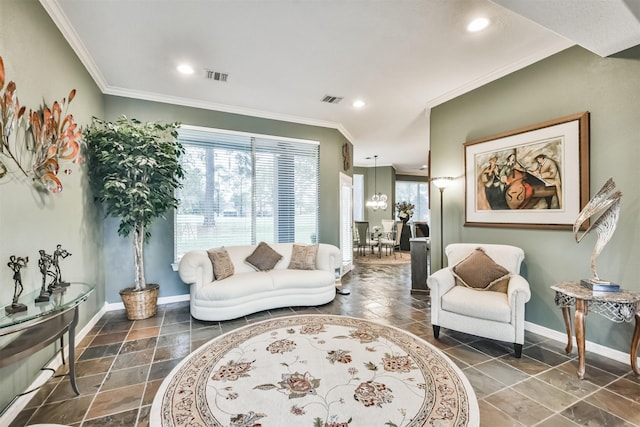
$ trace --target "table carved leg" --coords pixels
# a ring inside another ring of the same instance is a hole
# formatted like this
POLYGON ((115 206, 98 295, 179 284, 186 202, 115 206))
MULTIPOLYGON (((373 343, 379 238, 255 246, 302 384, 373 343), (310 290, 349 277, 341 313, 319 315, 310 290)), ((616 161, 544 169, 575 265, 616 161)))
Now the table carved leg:
POLYGON ((572 340, 571 320, 570 315, 571 315, 569 306, 562 307, 562 311, 566 329, 567 335, 567 345, 564 351, 568 354, 570 354, 572 350, 572 344, 573 338, 572 340))
POLYGON ((588 313, 588 306, 586 301, 581 299, 576 298, 575 325, 575 330, 578 353, 578 369, 577 374, 580 379, 584 379, 585 367, 585 318, 588 313))
POLYGON ((72 388, 76 395, 80 395, 76 382, 75 367, 75 328, 78 322, 78 305, 74 309, 74 317, 72 322, 69 328, 69 373, 70 381, 72 388))
POLYGON ((640 372, 637 365, 637 356, 638 346, 640 343, 640 313, 635 313, 635 327, 632 340, 630 353, 631 359, 631 365, 633 372, 636 376, 636 377, 640 378, 640 372))

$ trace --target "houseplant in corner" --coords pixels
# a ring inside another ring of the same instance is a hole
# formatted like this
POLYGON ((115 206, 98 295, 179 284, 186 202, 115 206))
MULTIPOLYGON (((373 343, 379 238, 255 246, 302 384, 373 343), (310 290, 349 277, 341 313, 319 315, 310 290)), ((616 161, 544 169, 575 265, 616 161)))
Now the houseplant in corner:
POLYGON ((182 186, 180 179, 185 175, 179 160, 185 150, 177 139, 178 123, 163 124, 152 122, 144 123, 121 115, 114 123, 95 118, 84 133, 85 153, 90 183, 95 199, 105 206, 106 214, 120 219, 118 234, 126 238, 133 233, 135 277, 135 285, 124 289, 120 293, 130 320, 143 319, 154 316, 157 309, 158 284, 146 284, 144 265, 144 244, 150 239, 150 228, 154 220, 164 215, 167 210, 177 207, 178 201, 175 197, 175 190, 182 186))

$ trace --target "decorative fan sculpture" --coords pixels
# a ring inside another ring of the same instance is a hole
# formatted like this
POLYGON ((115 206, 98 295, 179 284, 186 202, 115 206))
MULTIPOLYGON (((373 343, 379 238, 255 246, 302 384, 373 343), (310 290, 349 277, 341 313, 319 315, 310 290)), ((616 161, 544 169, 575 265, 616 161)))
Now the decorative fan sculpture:
POLYGON ((620 210, 620 204, 622 193, 615 188, 615 183, 610 177, 602 187, 585 206, 579 214, 573 226, 574 236, 578 244, 586 234, 595 229, 597 237, 594 249, 591 258, 591 263, 592 279, 586 282, 602 284, 611 284, 610 281, 600 279, 596 270, 596 262, 597 258, 611 238, 616 228, 620 210), (599 214, 599 215, 583 233, 579 235, 578 233, 582 224, 587 220, 599 214))

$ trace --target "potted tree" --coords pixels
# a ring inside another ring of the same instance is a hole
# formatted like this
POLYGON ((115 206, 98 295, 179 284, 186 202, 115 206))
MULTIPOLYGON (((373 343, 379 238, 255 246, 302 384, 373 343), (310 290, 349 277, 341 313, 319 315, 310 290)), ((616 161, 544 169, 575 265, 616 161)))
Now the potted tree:
POLYGON ((121 116, 114 122, 105 121, 94 117, 91 124, 84 132, 85 154, 87 162, 89 180, 95 199, 105 206, 106 214, 120 219, 118 234, 126 238, 133 233, 135 277, 135 285, 119 291, 130 320, 150 318, 156 314, 159 285, 146 283, 144 265, 144 245, 150 238, 150 228, 154 220, 164 215, 167 210, 178 206, 174 191, 182 185, 180 179, 185 175, 179 160, 185 150, 177 139, 178 123, 163 124, 154 122, 143 123, 137 120, 121 116))

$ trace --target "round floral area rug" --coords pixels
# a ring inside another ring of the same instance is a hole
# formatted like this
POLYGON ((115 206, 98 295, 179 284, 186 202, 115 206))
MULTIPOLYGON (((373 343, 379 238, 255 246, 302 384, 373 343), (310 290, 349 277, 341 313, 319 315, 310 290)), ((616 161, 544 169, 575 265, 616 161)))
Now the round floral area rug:
POLYGON ((155 397, 150 414, 150 426, 207 426, 251 427, 266 426, 350 427, 363 426, 479 426, 479 412, 475 394, 468 380, 447 356, 420 338, 394 327, 352 317, 323 315, 298 315, 272 319, 243 327, 216 338, 201 347, 180 363, 163 382, 155 397))

